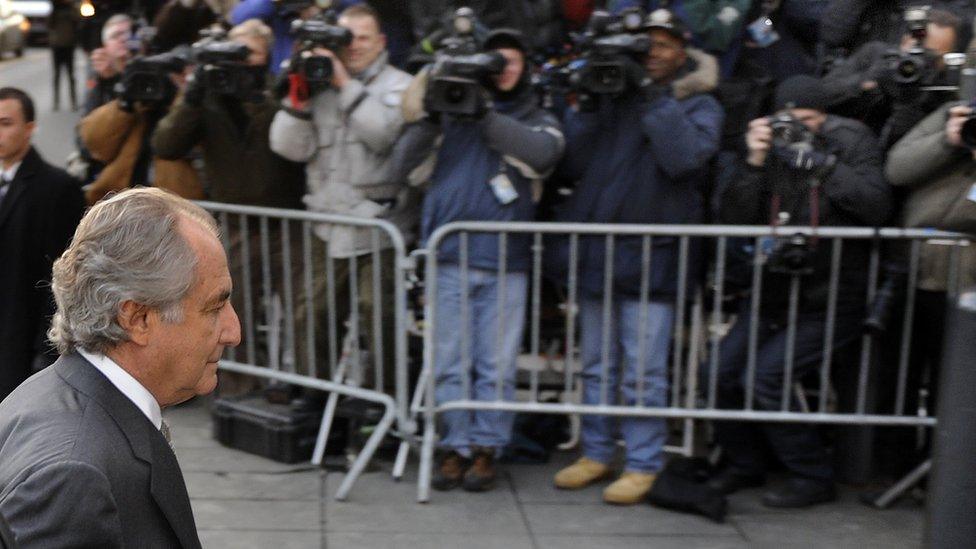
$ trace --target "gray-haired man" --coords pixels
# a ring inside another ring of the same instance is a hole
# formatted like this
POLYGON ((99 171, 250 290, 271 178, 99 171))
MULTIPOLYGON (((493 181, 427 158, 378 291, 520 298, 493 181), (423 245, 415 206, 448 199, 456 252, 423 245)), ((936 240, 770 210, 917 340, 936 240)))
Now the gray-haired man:
POLYGON ((0 403, 0 509, 21 545, 36 547, 200 547, 182 474, 168 440, 168 429, 161 419, 161 409, 213 391, 217 383, 216 368, 225 347, 240 343, 240 323, 229 300, 232 284, 214 220, 196 205, 158 189, 128 190, 94 206, 83 218, 67 251, 55 262, 52 282, 57 308, 49 336, 63 354, 55 364, 30 378, 0 403))

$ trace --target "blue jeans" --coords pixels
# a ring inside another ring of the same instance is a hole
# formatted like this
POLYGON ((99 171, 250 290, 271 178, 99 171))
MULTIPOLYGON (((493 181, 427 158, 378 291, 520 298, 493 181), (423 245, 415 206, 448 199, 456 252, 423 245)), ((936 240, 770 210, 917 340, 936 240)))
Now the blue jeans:
MULTIPOLYGON (((648 407, 665 407, 667 400, 667 365, 674 313, 672 304, 649 302, 645 304, 644 359, 640 364, 640 325, 641 305, 639 300, 614 294, 611 305, 607 374, 607 405, 637 406, 638 402, 638 378, 643 375, 642 405, 648 407)), ((584 404, 601 404, 603 361, 603 298, 583 298, 580 302, 580 339, 584 404)), ((667 433, 665 419, 627 417, 619 419, 619 432, 626 445, 625 471, 656 473, 662 466, 662 452, 667 433)), ((616 446, 616 417, 584 415, 581 420, 581 437, 583 456, 605 464, 612 462, 616 446)))
MULTIPOLYGON (((440 265, 437 272, 435 343, 435 396, 437 403, 461 400, 494 401, 498 399, 497 385, 500 374, 502 381, 501 400, 514 401, 516 361, 523 331, 528 277, 525 272, 509 272, 500 279, 496 271, 468 268, 466 324, 461 317, 465 301, 460 269, 454 265, 440 265), (505 286, 500 310, 499 291, 502 280, 505 286), (498 335, 500 318, 502 327, 500 341, 498 335), (466 335, 468 348, 463 347, 466 335), (465 377, 468 384, 465 394, 465 377)), ((453 410, 441 413, 441 447, 454 449, 463 455, 469 455, 472 446, 500 449, 510 441, 514 414, 510 412, 453 410)))

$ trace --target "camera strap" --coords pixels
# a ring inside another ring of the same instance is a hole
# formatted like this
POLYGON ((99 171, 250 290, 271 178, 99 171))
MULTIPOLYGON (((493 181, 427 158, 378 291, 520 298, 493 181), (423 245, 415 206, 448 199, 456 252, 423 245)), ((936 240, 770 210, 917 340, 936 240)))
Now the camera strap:
MULTIPOLYGON (((812 246, 816 246, 818 239, 817 230, 819 226, 819 197, 820 181, 816 178, 812 178, 810 182, 810 189, 808 194, 809 200, 809 210, 811 233, 810 242, 812 246)), ((771 233, 773 237, 777 236, 777 229, 784 223, 780 216, 780 212, 782 201, 781 194, 777 191, 771 196, 769 220, 771 233)))

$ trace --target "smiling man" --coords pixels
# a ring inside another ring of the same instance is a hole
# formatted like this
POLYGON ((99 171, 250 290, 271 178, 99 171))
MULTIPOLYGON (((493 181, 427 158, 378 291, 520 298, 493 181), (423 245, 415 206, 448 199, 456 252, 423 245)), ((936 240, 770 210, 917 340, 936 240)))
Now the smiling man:
POLYGON ((58 308, 48 335, 63 355, 55 364, 27 380, 0 404, 0 509, 22 547, 200 547, 182 474, 168 440, 169 432, 161 416, 161 409, 215 390, 217 363, 225 348, 240 343, 240 323, 229 300, 232 284, 214 220, 206 212, 189 202, 158 189, 127 190, 94 206, 83 218, 68 249, 54 264, 52 286, 58 308))

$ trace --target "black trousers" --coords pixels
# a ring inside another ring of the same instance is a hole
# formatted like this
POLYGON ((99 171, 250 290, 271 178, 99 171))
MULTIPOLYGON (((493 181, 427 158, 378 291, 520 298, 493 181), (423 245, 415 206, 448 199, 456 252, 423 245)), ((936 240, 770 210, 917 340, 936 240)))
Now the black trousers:
MULTIPOLYGON (((759 475, 766 473, 767 446, 779 461, 793 474, 813 479, 833 482, 834 470, 816 426, 811 424, 720 421, 714 424, 715 441, 722 447, 730 465, 742 474, 759 475)), ((787 336, 787 325, 759 317, 757 331, 758 339, 753 398, 753 409, 763 411, 777 411, 782 408, 787 336)), ((750 325, 749 306, 747 301, 740 311, 738 320, 720 346, 717 391, 717 406, 723 409, 744 409, 748 371, 747 364, 750 325)), ((796 383, 811 373, 819 370, 823 353, 826 318, 825 313, 801 313, 797 320, 792 380, 796 383)), ((860 314, 837 314, 835 326, 834 349, 838 349, 857 338, 860 314)), ((787 392, 788 409, 799 409, 791 387, 787 392)), ((703 378, 709 380, 707 370, 703 378)))
POLYGON ((74 73, 74 46, 70 47, 52 47, 53 75, 54 104, 57 108, 60 103, 60 76, 63 68, 67 74, 69 85, 69 90, 72 108, 76 108, 77 104, 76 85, 74 73))

